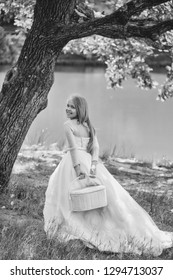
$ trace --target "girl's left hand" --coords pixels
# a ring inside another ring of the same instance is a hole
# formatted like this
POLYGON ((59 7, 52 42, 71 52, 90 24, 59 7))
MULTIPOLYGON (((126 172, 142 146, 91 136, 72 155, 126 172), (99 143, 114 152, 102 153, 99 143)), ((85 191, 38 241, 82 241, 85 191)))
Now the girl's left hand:
POLYGON ((80 179, 85 179, 86 178, 86 174, 82 172, 79 174, 79 179, 82 180, 80 179))
POLYGON ((80 165, 81 164, 78 164, 75 166, 74 167, 76 174, 76 176, 80 178, 78 179, 84 179, 86 176, 85 172, 82 172, 80 165))
POLYGON ((93 163, 92 162, 90 170, 90 174, 92 177, 96 177, 96 165, 97 164, 93 163))

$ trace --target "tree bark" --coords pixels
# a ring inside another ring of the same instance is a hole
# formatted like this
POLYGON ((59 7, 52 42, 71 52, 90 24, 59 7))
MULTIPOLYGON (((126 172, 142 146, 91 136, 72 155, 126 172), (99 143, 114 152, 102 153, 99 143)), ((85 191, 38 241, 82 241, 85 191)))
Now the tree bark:
POLYGON ((27 36, 18 61, 7 73, 0 94, 0 192, 4 191, 8 185, 13 166, 19 151, 30 126, 37 115, 41 111, 47 106, 47 97, 54 80, 54 74, 55 62, 63 47, 67 44, 68 40, 66 38, 58 40, 58 33, 56 36, 56 45, 54 45, 53 38, 51 34, 51 30, 55 24, 61 25, 67 23, 73 10, 75 1, 67 0, 50 0, 38 0, 35 7, 33 26, 27 36))

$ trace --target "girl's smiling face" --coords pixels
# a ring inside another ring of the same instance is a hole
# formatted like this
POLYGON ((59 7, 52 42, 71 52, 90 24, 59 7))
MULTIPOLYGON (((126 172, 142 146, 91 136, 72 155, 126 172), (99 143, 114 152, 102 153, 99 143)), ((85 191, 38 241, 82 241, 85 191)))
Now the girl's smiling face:
POLYGON ((66 110, 67 118, 73 119, 77 118, 77 113, 74 103, 72 99, 69 99, 67 102, 66 110))

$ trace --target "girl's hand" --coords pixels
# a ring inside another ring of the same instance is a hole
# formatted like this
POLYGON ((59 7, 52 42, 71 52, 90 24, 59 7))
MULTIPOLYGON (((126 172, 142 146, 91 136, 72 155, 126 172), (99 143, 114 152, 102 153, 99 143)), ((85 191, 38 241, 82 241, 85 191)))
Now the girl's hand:
POLYGON ((78 165, 74 166, 74 167, 77 177, 79 177, 79 179, 84 179, 86 175, 85 173, 81 171, 81 168, 79 163, 78 165))
POLYGON ((79 180, 84 179, 85 179, 86 175, 85 173, 81 172, 79 176, 79 180))
POLYGON ((90 172, 90 176, 92 177, 96 177, 96 168, 97 162, 93 161, 91 165, 90 172))

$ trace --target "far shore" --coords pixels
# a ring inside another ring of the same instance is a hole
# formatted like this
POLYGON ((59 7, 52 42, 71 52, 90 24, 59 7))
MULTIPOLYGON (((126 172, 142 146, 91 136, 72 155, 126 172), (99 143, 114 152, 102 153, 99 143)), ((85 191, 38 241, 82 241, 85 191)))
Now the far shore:
MULTIPOLYGON (((61 67, 69 67, 80 68, 84 67, 84 68, 88 67, 101 68, 105 69, 106 68, 106 64, 93 57, 89 58, 84 57, 83 55, 67 54, 61 54, 58 59, 56 64, 56 68, 57 70, 61 67)), ((154 73, 166 73, 166 69, 165 68, 166 66, 171 64, 171 60, 170 60, 169 56, 163 53, 164 54, 160 54, 157 56, 147 57, 146 61, 151 68, 152 68, 154 73)), ((1 68, 9 69, 12 65, 11 64, 3 63, 0 60, 0 71, 2 71, 1 68)))

